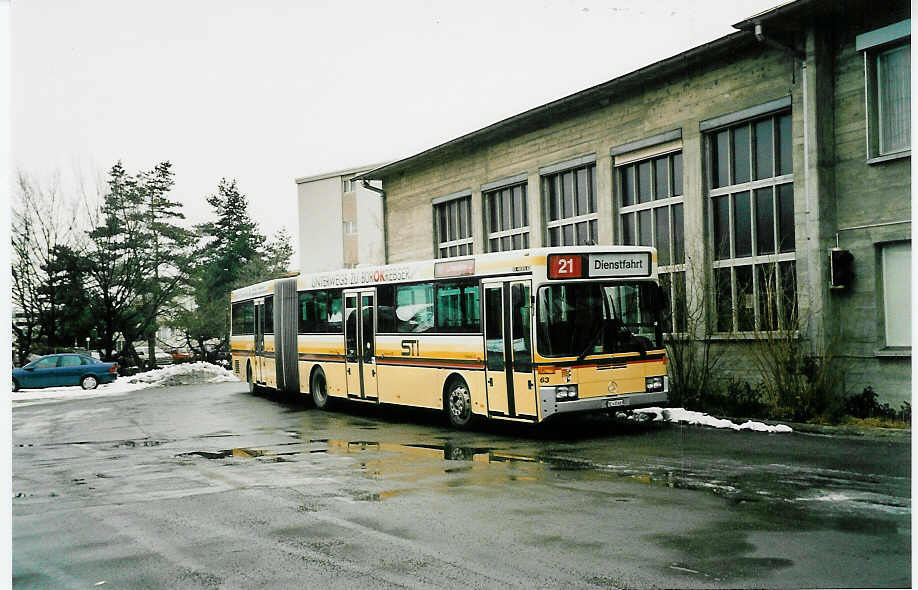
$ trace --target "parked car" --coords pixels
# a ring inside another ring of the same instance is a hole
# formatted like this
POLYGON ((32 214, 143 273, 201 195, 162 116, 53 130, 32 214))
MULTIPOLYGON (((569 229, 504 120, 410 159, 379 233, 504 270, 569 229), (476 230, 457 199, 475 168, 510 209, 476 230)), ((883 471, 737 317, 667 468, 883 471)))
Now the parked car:
MULTIPOLYGON (((157 366, 169 365, 174 362, 173 356, 157 347, 154 350, 154 358, 157 366)), ((147 356, 148 348, 146 342, 135 343, 135 350, 143 366, 148 365, 147 356)))
POLYGON ((170 353, 174 362, 177 363, 186 362, 190 362, 193 360, 193 356, 190 351, 178 348, 174 348, 170 353))
POLYGON ((47 355, 40 358, 12 371, 12 388, 14 392, 22 388, 36 388, 66 386, 74 386, 78 385, 87 390, 95 389, 99 384, 110 383, 116 380, 118 364, 114 363, 105 363, 83 354, 65 353, 47 355))

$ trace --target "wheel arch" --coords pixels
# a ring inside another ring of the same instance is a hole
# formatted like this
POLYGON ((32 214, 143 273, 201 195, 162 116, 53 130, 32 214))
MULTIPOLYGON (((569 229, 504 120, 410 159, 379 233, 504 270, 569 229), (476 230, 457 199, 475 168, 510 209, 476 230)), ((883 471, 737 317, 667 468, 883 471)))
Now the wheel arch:
MULTIPOLYGON (((312 386, 313 380, 316 374, 320 372, 325 376, 325 372, 320 363, 315 363, 312 367, 309 372, 308 389, 307 393, 312 393, 312 386)), ((326 385, 327 383, 327 375, 326 377, 326 385)))
POLYGON ((464 383, 467 389, 470 386, 464 376, 459 373, 454 371, 449 374, 444 380, 441 393, 441 399, 442 409, 446 411, 447 405, 447 395, 452 384, 458 381, 464 383))

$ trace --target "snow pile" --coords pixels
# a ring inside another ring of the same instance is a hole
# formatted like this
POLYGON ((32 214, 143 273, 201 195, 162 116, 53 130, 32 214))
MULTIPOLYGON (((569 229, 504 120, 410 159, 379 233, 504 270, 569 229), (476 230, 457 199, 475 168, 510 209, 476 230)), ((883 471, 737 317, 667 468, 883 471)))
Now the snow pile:
POLYGON ((791 427, 784 425, 768 425, 760 422, 748 421, 742 424, 738 424, 726 419, 719 419, 702 412, 691 411, 681 408, 669 408, 651 407, 632 411, 636 414, 652 416, 652 421, 663 421, 693 425, 709 426, 715 428, 738 430, 750 430, 758 432, 783 433, 792 431, 791 427))
POLYGON ((131 384, 146 384, 146 386, 163 386, 186 385, 238 381, 231 371, 219 366, 204 362, 195 362, 193 363, 185 363, 168 366, 135 375, 126 379, 131 384))

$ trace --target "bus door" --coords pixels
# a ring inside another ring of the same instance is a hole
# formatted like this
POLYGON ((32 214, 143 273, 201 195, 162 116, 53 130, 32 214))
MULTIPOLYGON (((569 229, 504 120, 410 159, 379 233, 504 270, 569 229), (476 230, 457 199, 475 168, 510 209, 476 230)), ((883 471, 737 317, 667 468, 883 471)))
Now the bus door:
POLYGON ((253 380, 258 383, 265 383, 263 364, 264 362, 264 338, 265 312, 264 299, 259 299, 254 301, 255 318, 254 335, 253 380))
POLYGON ((483 281, 484 323, 486 358, 486 383, 489 414, 502 415, 535 419, 537 415, 535 383, 532 368, 531 345, 531 306, 530 302, 531 280, 517 281, 483 281))
POLYGON ((532 336, 531 321, 532 315, 531 296, 531 280, 509 282, 510 314, 509 323, 512 346, 512 389, 516 416, 537 419, 536 393, 535 380, 532 362, 532 336))
POLYGON ((375 350, 375 290, 371 289, 344 292, 345 344, 346 352, 345 359, 348 396, 377 401, 377 368, 375 350))

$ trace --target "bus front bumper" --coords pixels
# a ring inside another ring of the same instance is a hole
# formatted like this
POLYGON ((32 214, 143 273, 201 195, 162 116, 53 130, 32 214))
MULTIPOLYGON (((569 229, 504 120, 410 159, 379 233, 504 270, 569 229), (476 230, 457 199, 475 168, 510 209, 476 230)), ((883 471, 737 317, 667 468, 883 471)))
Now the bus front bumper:
POLYGON ((556 401, 555 387, 541 387, 540 392, 543 420, 555 414, 581 412, 616 411, 633 409, 645 407, 665 405, 668 401, 668 387, 660 392, 623 394, 564 401, 556 401))

